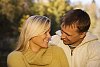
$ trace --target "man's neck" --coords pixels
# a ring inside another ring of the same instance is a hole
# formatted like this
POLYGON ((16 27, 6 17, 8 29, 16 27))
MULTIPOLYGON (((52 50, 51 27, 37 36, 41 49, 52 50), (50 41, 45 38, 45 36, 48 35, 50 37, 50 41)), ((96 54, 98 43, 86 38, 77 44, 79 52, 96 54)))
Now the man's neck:
POLYGON ((82 43, 83 39, 80 39, 80 40, 70 45, 74 46, 72 47, 77 47, 78 45, 82 43))

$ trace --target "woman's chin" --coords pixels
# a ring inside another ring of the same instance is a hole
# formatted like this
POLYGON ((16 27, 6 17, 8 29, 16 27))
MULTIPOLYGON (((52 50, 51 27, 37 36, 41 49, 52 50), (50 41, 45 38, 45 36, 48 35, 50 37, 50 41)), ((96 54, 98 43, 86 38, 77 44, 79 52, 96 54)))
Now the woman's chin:
POLYGON ((44 45, 44 46, 41 47, 43 48, 48 48, 48 45, 44 45))

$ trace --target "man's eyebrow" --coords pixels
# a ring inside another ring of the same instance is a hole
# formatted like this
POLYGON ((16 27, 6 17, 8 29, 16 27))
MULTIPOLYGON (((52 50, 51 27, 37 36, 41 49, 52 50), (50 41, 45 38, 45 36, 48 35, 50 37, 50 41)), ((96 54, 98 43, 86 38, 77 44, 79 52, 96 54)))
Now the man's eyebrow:
POLYGON ((67 33, 61 29, 61 31, 70 36, 71 36, 71 35, 67 33))

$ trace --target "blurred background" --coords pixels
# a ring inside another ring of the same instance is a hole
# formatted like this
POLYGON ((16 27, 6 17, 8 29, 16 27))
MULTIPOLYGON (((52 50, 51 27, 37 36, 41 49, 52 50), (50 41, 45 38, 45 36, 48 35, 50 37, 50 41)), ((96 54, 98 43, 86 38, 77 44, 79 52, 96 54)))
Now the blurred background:
POLYGON ((63 14, 69 10, 74 9, 75 9, 79 8, 84 10, 90 15, 91 21, 91 26, 89 31, 98 36, 99 39, 100 37, 100 0, 0 0, 0 67, 7 67, 7 62, 6 64, 7 59, 7 55, 16 47, 16 42, 18 38, 20 32, 20 28, 21 26, 29 16, 38 14, 39 15, 43 15, 49 17, 52 21, 52 27, 51 27, 52 29, 50 33, 52 34, 50 35, 54 35, 56 30, 61 29, 59 28, 60 22, 60 17, 64 15, 63 14))

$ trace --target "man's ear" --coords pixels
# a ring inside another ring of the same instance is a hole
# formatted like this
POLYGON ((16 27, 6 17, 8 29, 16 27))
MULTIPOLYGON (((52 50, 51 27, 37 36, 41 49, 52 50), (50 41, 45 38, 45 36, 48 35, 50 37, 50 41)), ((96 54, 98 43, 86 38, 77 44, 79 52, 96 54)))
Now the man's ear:
POLYGON ((80 38, 84 38, 86 36, 86 32, 81 32, 80 34, 80 38))

